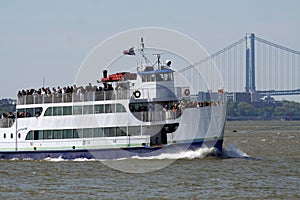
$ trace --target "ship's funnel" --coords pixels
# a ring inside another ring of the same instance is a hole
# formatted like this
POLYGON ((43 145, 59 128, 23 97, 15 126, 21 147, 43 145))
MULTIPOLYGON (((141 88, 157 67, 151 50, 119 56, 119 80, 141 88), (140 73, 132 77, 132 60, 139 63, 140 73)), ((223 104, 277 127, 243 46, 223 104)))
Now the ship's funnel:
POLYGON ((107 78, 107 75, 108 71, 107 70, 103 70, 103 78, 107 78))

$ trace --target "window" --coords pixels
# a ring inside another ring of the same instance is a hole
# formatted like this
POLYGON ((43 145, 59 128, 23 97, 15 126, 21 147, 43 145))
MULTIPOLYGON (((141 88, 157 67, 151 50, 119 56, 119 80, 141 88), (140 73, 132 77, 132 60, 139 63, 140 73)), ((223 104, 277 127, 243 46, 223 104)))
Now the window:
POLYGON ((93 105, 84 105, 83 108, 83 114, 93 114, 93 105))
POLYGON ((13 137, 13 133, 11 133, 11 140, 13 137))
POLYGON ((63 130, 63 139, 73 138, 73 130, 71 129, 67 129, 63 130))
POLYGON ((82 113, 82 106, 73 106, 73 114, 76 115, 81 115, 82 113))
POLYGON ((53 139, 62 139, 62 130, 53 130, 53 139))
POLYGON ((30 117, 34 116, 34 108, 26 108, 25 117, 30 117))
POLYGON ((126 131, 127 127, 117 127, 116 130, 116 136, 126 136, 127 134, 127 129, 126 131))
POLYGON ((122 112, 126 112, 126 111, 125 107, 121 104, 116 104, 116 113, 122 112))
POLYGON ((83 129, 74 129, 74 134, 78 135, 78 138, 83 138, 83 129))
POLYGON ((18 133, 18 138, 21 138, 21 133, 18 133))
POLYGON ((79 133, 77 129, 73 129, 73 138, 80 138, 79 135, 79 133))
POLYGON ((52 139, 52 130, 44 130, 43 133, 43 139, 52 139))
POLYGON ((25 109, 18 109, 17 112, 17 117, 20 118, 24 118, 25 116, 25 109))
POLYGON ((44 138, 43 135, 43 130, 38 130, 38 140, 42 140, 44 138))
POLYGON ((33 131, 29 131, 26 136, 25 140, 34 140, 34 132, 33 131))
POLYGON ((83 138, 89 138, 93 137, 93 129, 91 128, 85 128, 87 129, 83 129, 83 138))
POLYGON ((64 106, 63 109, 63 115, 72 115, 72 107, 70 106, 64 106))
POLYGON ((58 116, 62 115, 62 108, 60 107, 53 107, 53 116, 58 116))
POLYGON ((104 113, 104 105, 96 105, 94 106, 95 108, 95 114, 104 113))
POLYGON ((114 105, 116 104, 105 104, 105 113, 113 113, 114 111, 115 106, 114 105))
POLYGON ((114 127, 107 127, 105 128, 104 129, 104 137, 115 137, 116 135, 116 128, 114 127))
POLYGON ((53 110, 52 107, 48 107, 45 112, 44 116, 52 116, 53 115, 52 110, 53 110))
POLYGON ((103 137, 103 128, 94 128, 94 137, 103 137))
POLYGON ((139 126, 129 126, 128 129, 128 135, 132 136, 136 136, 141 135, 141 127, 139 126))
POLYGON ((40 107, 38 107, 34 109, 34 115, 35 117, 39 117, 40 116, 42 112, 42 108, 40 107))
POLYGON ((5 132, 3 136, 5 140, 6 137, 6 133, 5 132))

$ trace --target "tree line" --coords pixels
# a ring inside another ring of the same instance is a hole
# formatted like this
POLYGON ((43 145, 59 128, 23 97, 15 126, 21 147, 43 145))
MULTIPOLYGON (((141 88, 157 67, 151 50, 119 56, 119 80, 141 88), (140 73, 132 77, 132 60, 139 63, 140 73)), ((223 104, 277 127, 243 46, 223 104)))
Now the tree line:
POLYGON ((296 119, 300 120, 300 103, 292 101, 282 100, 284 101, 277 101, 273 103, 261 102, 254 103, 240 102, 228 102, 227 107, 227 119, 231 120, 238 119, 242 120, 243 119, 284 119, 288 120, 291 119, 296 120, 296 119))

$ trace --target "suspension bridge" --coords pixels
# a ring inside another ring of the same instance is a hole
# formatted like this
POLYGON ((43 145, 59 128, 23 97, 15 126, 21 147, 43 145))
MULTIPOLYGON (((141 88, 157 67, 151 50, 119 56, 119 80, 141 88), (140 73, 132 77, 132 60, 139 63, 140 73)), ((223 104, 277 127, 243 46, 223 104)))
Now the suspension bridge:
POLYGON ((265 96, 290 95, 300 95, 300 52, 280 45, 258 37, 254 33, 250 33, 241 39, 201 60, 193 65, 196 66, 206 65, 212 59, 220 71, 224 82, 225 88, 228 92, 229 96, 236 93, 248 93, 252 94, 251 101, 259 101, 259 99, 265 96))

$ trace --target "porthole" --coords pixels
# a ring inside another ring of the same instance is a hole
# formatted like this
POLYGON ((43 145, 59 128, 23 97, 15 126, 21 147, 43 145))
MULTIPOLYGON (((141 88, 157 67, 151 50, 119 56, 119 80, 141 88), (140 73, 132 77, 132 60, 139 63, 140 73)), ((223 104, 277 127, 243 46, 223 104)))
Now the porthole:
POLYGON ((13 138, 13 133, 11 133, 11 138, 13 138))
POLYGON ((18 138, 21 138, 21 133, 18 133, 18 138))
POLYGON ((5 140, 6 137, 6 133, 5 132, 3 136, 5 140))

